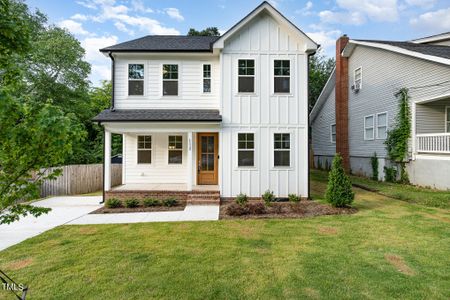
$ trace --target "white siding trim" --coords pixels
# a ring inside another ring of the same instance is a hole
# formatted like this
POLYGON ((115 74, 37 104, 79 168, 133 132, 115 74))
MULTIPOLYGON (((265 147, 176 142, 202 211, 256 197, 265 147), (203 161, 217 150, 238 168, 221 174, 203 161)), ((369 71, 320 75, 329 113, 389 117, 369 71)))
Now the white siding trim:
POLYGON ((356 89, 356 73, 359 69, 360 71, 360 84, 359 89, 362 89, 363 75, 362 66, 358 66, 360 67, 355 68, 353 74, 353 84, 356 89))
POLYGON ((332 124, 330 124, 330 142, 334 144, 336 143, 336 123, 332 124), (334 136, 335 134, 335 139, 333 142, 333 131, 332 129, 334 125, 335 127, 335 131, 334 136))
POLYGON ((388 123, 389 125, 388 118, 388 113, 386 110, 385 112, 381 112, 376 114, 376 135, 375 133, 376 139, 378 139, 383 140, 387 138, 383 138, 379 137, 378 132, 378 128, 380 127, 378 123, 378 116, 384 114, 386 115, 386 133, 387 135, 388 126, 389 128, 388 123))
POLYGON ((370 114, 372 115, 368 115, 364 116, 364 140, 374 140, 375 134, 375 114, 370 114), (366 124, 366 119, 372 117, 373 122, 372 123, 372 127, 367 127, 366 124), (372 137, 370 138, 369 139, 366 135, 366 129, 370 129, 371 128, 373 129, 372 133, 372 137))

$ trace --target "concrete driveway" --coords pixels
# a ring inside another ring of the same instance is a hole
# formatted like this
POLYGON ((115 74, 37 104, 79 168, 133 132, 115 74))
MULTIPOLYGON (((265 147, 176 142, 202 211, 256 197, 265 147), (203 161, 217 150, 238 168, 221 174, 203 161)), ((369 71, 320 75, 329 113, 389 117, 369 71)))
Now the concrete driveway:
POLYGON ((38 235, 55 227, 68 223, 73 220, 85 215, 101 207, 99 204, 102 198, 101 196, 59 196, 39 201, 33 203, 33 205, 44 207, 48 207, 52 209, 48 214, 44 214, 37 218, 30 216, 22 218, 18 221, 11 224, 6 224, 0 225, 0 251, 19 243, 27 239, 38 235))

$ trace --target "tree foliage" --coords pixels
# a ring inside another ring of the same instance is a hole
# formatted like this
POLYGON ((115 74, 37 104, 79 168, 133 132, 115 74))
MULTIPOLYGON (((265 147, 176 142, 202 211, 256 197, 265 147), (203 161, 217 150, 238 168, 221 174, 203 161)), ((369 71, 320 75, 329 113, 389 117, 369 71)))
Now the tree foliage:
POLYGON ((335 66, 335 62, 334 58, 328 58, 323 55, 319 53, 311 57, 309 61, 309 86, 308 91, 309 111, 311 111, 324 87, 335 66))
POLYGON ((190 36, 221 36, 217 27, 207 27, 206 29, 199 31, 193 28, 190 28, 187 35, 190 36))
POLYGON ((342 158, 340 154, 336 154, 333 160, 331 169, 329 173, 328 182, 327 188, 325 196, 326 200, 334 206, 337 207, 344 207, 349 206, 352 204, 354 197, 354 193, 352 190, 352 184, 343 167, 342 158))

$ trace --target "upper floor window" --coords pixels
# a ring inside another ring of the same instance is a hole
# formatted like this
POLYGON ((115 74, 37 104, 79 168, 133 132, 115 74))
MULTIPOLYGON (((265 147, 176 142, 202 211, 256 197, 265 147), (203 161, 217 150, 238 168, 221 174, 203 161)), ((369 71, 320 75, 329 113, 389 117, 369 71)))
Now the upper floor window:
POLYGON ((367 140, 373 140, 374 138, 374 115, 364 116, 364 139, 367 140))
POLYGON ((210 93, 211 91, 211 65, 209 64, 203 64, 203 93, 210 93))
POLYGON ((169 136, 168 139, 169 139, 168 148, 169 153, 168 154, 168 163, 171 164, 182 164, 182 148, 183 150, 182 141, 182 136, 169 136))
POLYGON ((331 143, 335 143, 336 141, 336 124, 332 124, 330 127, 330 139, 331 143))
POLYGON ((178 65, 176 64, 164 64, 163 67, 163 94, 164 96, 169 95, 167 96, 174 95, 178 95, 178 65))
POLYGON ((376 135, 377 139, 386 139, 387 137, 387 130, 388 124, 387 113, 381 113, 377 114, 377 130, 376 135))
POLYGON ((138 136, 137 155, 137 160, 138 164, 149 164, 151 163, 152 153, 152 137, 150 136, 138 136))
POLYGON ((144 95, 144 64, 129 64, 128 67, 128 95, 144 95))
POLYGON ((238 62, 238 92, 241 93, 254 93, 255 79, 255 63, 253 59, 239 59, 238 62))
POLYGON ((255 149, 254 144, 254 133, 238 133, 238 166, 241 167, 253 167, 254 165, 254 153, 255 149))
POLYGON ((362 88, 362 67, 359 67, 354 70, 354 86, 355 90, 358 90, 362 88))
POLYGON ((449 133, 450 133, 450 106, 447 106, 446 109, 446 132, 449 133))
POLYGON ((274 93, 290 93, 290 61, 288 60, 275 60, 274 63, 274 93))
POLYGON ((288 133, 275 133, 274 136, 274 166, 277 167, 289 167, 290 165, 290 134, 288 133))

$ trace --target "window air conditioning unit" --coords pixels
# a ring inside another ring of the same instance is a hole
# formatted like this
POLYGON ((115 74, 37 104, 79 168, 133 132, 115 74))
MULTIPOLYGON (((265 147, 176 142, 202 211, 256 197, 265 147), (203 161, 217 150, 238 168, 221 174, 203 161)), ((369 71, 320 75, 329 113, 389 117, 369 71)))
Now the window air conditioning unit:
POLYGON ((351 86, 351 89, 356 93, 358 93, 359 92, 361 88, 361 84, 359 83, 355 83, 355 84, 351 86))

